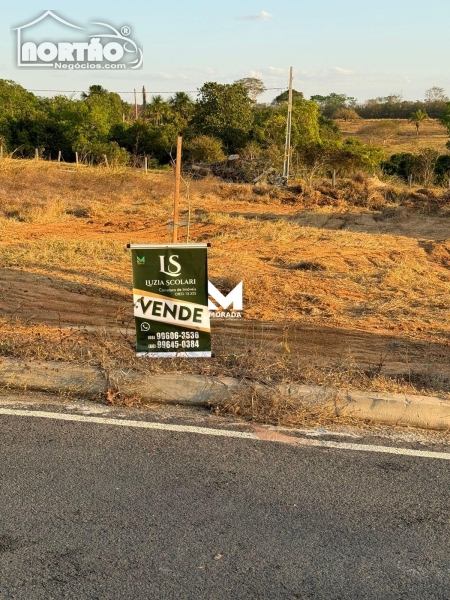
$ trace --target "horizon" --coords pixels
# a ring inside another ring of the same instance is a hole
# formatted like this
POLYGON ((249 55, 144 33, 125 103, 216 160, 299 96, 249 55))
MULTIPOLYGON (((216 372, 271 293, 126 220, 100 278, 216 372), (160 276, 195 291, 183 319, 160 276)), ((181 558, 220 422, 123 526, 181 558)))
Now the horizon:
POLYGON ((88 73, 78 72, 63 73, 49 69, 31 71, 15 66, 15 35, 12 29, 29 22, 46 11, 37 11, 29 0, 25 0, 18 11, 13 5, 4 9, 0 47, 0 77, 10 79, 39 95, 52 95, 59 91, 69 95, 73 90, 84 91, 91 85, 98 84, 121 95, 125 100, 145 86, 148 94, 168 96, 178 91, 185 91, 194 95, 204 82, 230 83, 244 77, 258 77, 269 89, 259 100, 269 102, 288 86, 289 66, 294 67, 294 88, 308 96, 343 92, 363 103, 369 99, 401 93, 405 100, 422 100, 427 89, 438 85, 450 93, 450 81, 445 62, 449 44, 445 17, 450 15, 450 6, 444 6, 437 0, 430 0, 425 15, 418 1, 408 3, 407 10, 383 0, 378 3, 377 10, 368 8, 363 15, 355 0, 348 0, 335 7, 330 0, 322 0, 312 6, 303 1, 294 4, 288 1, 258 3, 252 0, 244 4, 231 0, 225 7, 213 8, 203 0, 198 0, 188 7, 177 0, 163 7, 145 5, 139 0, 134 4, 135 14, 129 15, 122 5, 111 5, 102 0, 94 6, 83 0, 74 8, 55 10, 57 14, 71 23, 82 25, 101 19, 118 27, 128 24, 143 47, 144 63, 142 70, 88 73))

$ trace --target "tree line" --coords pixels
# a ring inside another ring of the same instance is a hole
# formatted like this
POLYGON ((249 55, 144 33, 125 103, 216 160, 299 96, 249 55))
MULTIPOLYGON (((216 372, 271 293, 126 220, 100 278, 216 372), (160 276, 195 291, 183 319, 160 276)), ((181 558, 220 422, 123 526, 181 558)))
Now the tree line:
MULTIPOLYGON (((265 90, 262 81, 248 77, 232 84, 206 83, 199 89, 197 99, 181 91, 164 100, 159 94, 148 99, 144 90, 139 105, 127 103, 118 94, 94 84, 79 98, 62 96, 38 97, 14 81, 0 80, 0 143, 4 153, 19 157, 35 157, 36 148, 41 158, 56 159, 60 152, 64 161, 74 161, 76 152, 80 161, 90 164, 141 164, 144 156, 151 167, 167 165, 173 160, 177 136, 182 135, 184 139, 184 161, 189 162, 220 163, 230 154, 238 153, 245 160, 281 170, 284 158, 287 106, 287 91, 280 94, 270 103, 257 103, 257 97, 265 90)), ((295 173, 308 177, 333 171, 345 176, 359 170, 374 172, 387 161, 384 149, 370 142, 366 144, 353 138, 344 139, 334 119, 342 117, 342 110, 358 110, 356 100, 343 95, 315 96, 308 100, 299 91, 294 91, 292 126, 292 166, 295 173)), ((441 118, 450 127, 450 103, 446 102, 441 118)), ((445 102, 436 92, 429 94, 428 102, 445 102)))

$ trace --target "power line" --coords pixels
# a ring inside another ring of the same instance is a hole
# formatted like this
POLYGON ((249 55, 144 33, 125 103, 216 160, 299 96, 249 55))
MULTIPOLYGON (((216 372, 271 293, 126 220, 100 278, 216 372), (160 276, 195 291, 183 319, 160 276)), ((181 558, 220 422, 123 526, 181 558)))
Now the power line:
MULTIPOLYGON (((44 92, 63 93, 67 94, 72 93, 83 93, 87 90, 60 90, 38 89, 28 89, 27 87, 27 91, 32 92, 44 92)), ((176 91, 149 91, 146 93, 153 94, 173 94, 178 92, 176 91)), ((134 90, 132 91, 121 91, 107 90, 113 93, 124 94, 134 94, 134 90)), ((265 91, 286 90, 286 87, 275 87, 273 88, 266 88, 265 91)), ((183 91, 183 93, 196 93, 200 90, 196 89, 198 90, 183 91)))

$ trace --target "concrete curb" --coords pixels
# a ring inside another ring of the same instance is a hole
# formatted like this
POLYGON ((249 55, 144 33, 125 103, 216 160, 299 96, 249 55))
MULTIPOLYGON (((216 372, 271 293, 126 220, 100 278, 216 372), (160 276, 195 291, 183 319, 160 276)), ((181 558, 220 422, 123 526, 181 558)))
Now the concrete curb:
POLYGON ((384 424, 408 426, 438 430, 450 430, 450 401, 435 397, 355 391, 344 391, 317 386, 295 385, 280 385, 272 387, 260 384, 247 384, 231 378, 215 378, 185 374, 174 374, 152 375, 131 370, 115 370, 107 376, 99 369, 55 362, 29 361, 0 357, 0 385, 7 388, 69 393, 90 396, 105 392, 111 388, 116 388, 126 396, 137 395, 142 401, 204 406, 213 401, 228 401, 237 390, 280 394, 303 404, 331 406, 337 415, 384 424))

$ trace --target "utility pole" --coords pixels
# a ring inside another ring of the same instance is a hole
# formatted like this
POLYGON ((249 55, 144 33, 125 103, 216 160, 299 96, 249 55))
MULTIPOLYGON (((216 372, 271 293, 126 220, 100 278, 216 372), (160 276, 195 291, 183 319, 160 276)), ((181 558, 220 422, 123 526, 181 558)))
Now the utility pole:
POLYGON ((145 114, 145 113, 147 102, 147 98, 145 86, 143 86, 142 90, 143 108, 144 116, 145 114))
POLYGON ((289 178, 290 170, 290 160, 291 142, 292 120, 293 89, 293 69, 291 66, 290 71, 289 88, 288 111, 287 120, 285 153, 283 175, 284 180, 287 184, 289 178))

